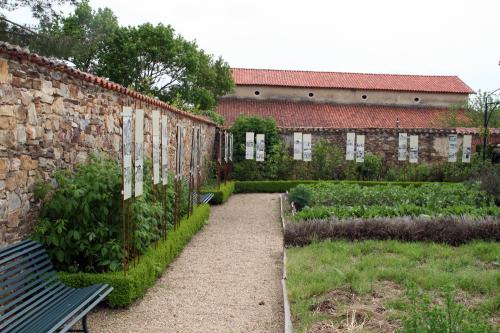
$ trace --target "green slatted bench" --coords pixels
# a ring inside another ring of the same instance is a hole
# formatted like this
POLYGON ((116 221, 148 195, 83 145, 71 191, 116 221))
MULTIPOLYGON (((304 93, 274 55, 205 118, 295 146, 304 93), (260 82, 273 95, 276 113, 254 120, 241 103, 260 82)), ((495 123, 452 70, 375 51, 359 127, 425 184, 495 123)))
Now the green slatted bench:
POLYGON ((209 203, 210 201, 214 196, 214 194, 212 193, 203 193, 205 194, 201 194, 200 197, 199 203, 202 204, 209 203))
POLYGON ((0 332, 5 333, 23 332, 30 333, 61 332, 88 332, 86 319, 87 313, 106 297, 114 289, 106 284, 94 285, 78 289, 68 287, 58 280, 57 275, 46 252, 41 245, 31 240, 26 240, 0 249, 0 332), (71 327, 82 319, 83 330, 72 330, 71 327))

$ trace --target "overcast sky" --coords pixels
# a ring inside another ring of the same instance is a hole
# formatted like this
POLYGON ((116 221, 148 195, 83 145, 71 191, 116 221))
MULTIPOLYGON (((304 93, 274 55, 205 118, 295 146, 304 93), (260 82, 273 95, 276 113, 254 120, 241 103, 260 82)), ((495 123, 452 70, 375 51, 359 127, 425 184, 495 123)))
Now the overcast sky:
MULTIPOLYGON (((121 25, 136 25, 147 22, 169 24, 187 39, 196 40, 201 48, 212 54, 220 55, 233 67, 381 73, 457 75, 474 89, 493 90, 500 87, 500 0, 330 0, 170 0, 166 1, 156 0, 127 1, 121 0, 89 0, 93 7, 110 7, 117 16, 121 25)), ((19 22, 29 22, 29 11, 19 11, 8 16, 19 22)))

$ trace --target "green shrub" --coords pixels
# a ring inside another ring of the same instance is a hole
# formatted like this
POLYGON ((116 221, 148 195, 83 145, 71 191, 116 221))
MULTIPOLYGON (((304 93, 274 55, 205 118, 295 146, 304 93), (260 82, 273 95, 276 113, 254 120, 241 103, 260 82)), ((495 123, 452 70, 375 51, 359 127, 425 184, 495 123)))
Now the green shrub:
POLYGON ((426 332, 433 333, 489 333, 498 332, 493 326, 488 323, 487 318, 477 312, 469 310, 462 305, 456 302, 451 292, 445 292, 444 305, 434 304, 431 297, 426 294, 415 292, 417 291, 413 290, 409 292, 411 305, 409 316, 404 320, 403 326, 398 332, 405 333, 422 333, 426 332))
POLYGON ((243 180, 285 179, 289 177, 290 169, 290 163, 287 151, 285 150, 284 143, 278 132, 275 120, 271 118, 263 118, 255 116, 246 116, 242 115, 236 119, 231 128, 234 138, 234 152, 233 159, 234 165, 233 178, 243 180), (258 162, 254 160, 245 160, 245 152, 246 132, 252 132, 265 135, 265 162, 258 162))
POLYGON ((356 167, 359 179, 366 180, 376 180, 380 179, 381 175, 382 167, 382 159, 378 156, 370 153, 366 153, 364 159, 364 163, 358 163, 356 167))
MULTIPOLYGON (((51 197, 44 202, 40 216, 40 220, 35 227, 33 239, 43 244, 57 269, 72 272, 81 271, 92 272, 116 271, 121 269, 123 264, 122 198, 122 179, 120 166, 116 161, 102 156, 94 156, 88 164, 81 165, 75 170, 65 170, 56 172, 55 176, 58 186, 51 197)), ((150 245, 159 235, 158 229, 161 222, 162 208, 160 200, 154 200, 154 190, 151 182, 144 182, 144 194, 132 201, 131 211, 135 226, 130 236, 133 248, 137 249, 139 253, 146 251, 150 245)), ((173 204, 175 196, 173 189, 173 181, 170 181, 166 191, 166 203, 165 219, 167 226, 173 225, 173 204)), ((183 182, 181 216, 187 213, 187 183, 183 182)), ((151 162, 145 160, 144 179, 150 179, 151 162)))
POLYGON ((107 304, 112 307, 124 307, 128 306, 138 299, 142 297, 150 287, 152 287, 165 269, 175 258, 181 251, 195 233, 203 227, 209 216, 211 208, 207 205, 200 205, 194 209, 193 214, 188 218, 181 221, 177 229, 169 231, 165 240, 160 240, 155 247, 150 247, 137 262, 133 263, 126 274, 122 271, 102 273, 71 273, 63 272, 59 273, 60 279, 67 285, 75 288, 79 288, 91 285, 97 283, 107 283, 115 289, 106 299, 107 304))
POLYGON ((232 194, 234 191, 235 187, 235 183, 234 181, 230 181, 225 184, 221 182, 219 190, 215 187, 211 187, 205 188, 202 189, 201 193, 213 193, 214 195, 210 202, 212 204, 221 204, 226 202, 232 194))
POLYGON ((312 197, 312 192, 311 188, 303 184, 301 184, 291 189, 289 193, 288 198, 289 201, 294 203, 297 209, 301 210, 302 209, 310 204, 312 197))

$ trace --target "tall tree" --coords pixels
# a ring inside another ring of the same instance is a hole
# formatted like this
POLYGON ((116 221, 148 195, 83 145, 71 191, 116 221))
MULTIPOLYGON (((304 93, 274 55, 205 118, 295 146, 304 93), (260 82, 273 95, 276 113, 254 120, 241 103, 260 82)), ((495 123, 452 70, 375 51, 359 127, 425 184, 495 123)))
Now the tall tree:
POLYGON ((143 93, 153 95, 168 102, 180 97, 186 104, 203 109, 212 109, 216 104, 218 97, 232 90, 233 84, 228 64, 221 59, 217 59, 198 48, 195 42, 188 41, 176 33, 172 27, 159 24, 155 26, 148 23, 135 27, 128 27, 118 29, 106 46, 100 49, 98 53, 99 62, 95 69, 97 73, 123 85, 130 87, 143 93))
POLYGON ((76 4, 79 0, 0 0, 0 9, 11 11, 15 10, 19 8, 28 7, 31 9, 33 17, 42 20, 46 20, 58 15, 58 13, 55 8, 57 6, 68 3, 72 4, 76 4))
POLYGON ((94 72, 98 62, 98 50, 105 47, 111 37, 119 27, 117 18, 114 14, 111 9, 107 8, 95 10, 89 5, 88 0, 85 0, 78 4, 73 14, 67 17, 50 21, 41 24, 41 32, 49 35, 58 40, 69 41, 67 48, 67 54, 64 58, 74 63, 79 69, 89 72, 94 72))
MULTIPOLYGON (((495 102, 500 102, 500 96, 497 94, 491 94, 488 92, 482 92, 480 89, 474 97, 470 99, 468 104, 466 108, 467 113, 470 117, 474 126, 477 127, 483 127, 484 122, 485 102, 487 99, 488 103, 495 102)), ((497 105, 488 105, 489 126, 491 128, 500 128, 500 107, 497 105)))

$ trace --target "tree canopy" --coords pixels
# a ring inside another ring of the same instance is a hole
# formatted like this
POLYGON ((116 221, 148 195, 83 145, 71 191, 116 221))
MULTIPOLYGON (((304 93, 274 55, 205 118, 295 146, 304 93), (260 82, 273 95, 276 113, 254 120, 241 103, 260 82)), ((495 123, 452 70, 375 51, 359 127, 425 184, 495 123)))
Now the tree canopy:
POLYGON ((54 5, 68 2, 75 4, 75 11, 67 16, 37 14, 40 19, 40 23, 35 32, 28 30, 21 33, 18 26, 3 24, 0 36, 6 40, 29 48, 33 51, 46 56, 53 56, 70 61, 79 69, 104 77, 129 88, 148 95, 154 96, 165 102, 174 103, 179 107, 191 112, 207 115, 221 124, 221 117, 212 112, 217 103, 217 98, 232 90, 233 86, 229 65, 220 57, 216 57, 205 52, 193 41, 186 40, 169 25, 147 23, 137 26, 121 27, 111 9, 107 8, 93 9, 87 0, 59 0, 55 1, 35 0, 14 1, 10 0, 0 0, 0 8, 13 9, 23 6, 31 6, 36 13, 44 13, 54 12, 54 5))

